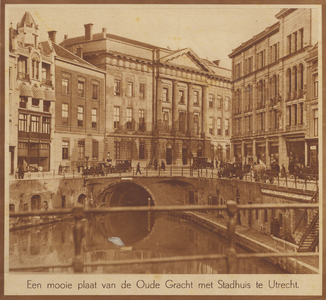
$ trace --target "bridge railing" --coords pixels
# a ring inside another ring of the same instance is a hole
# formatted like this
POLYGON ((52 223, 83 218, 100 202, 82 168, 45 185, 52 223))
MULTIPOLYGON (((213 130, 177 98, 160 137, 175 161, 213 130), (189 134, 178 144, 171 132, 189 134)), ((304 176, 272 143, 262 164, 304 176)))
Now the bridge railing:
POLYGON ((320 256, 317 252, 300 253, 296 252, 272 253, 259 253, 237 254, 235 248, 235 231, 237 222, 236 217, 238 210, 276 209, 294 209, 299 208, 314 209, 319 208, 319 204, 315 203, 301 204, 260 204, 238 205, 234 200, 228 200, 225 205, 207 205, 163 206, 148 206, 126 207, 90 208, 84 208, 82 204, 77 204, 74 208, 68 209, 59 209, 44 211, 32 211, 10 212, 9 218, 19 217, 74 214, 74 226, 73 230, 74 240, 74 257, 72 263, 68 264, 40 265, 27 265, 15 267, 9 267, 9 271, 26 271, 55 268, 73 268, 75 273, 82 273, 87 266, 97 266, 143 264, 156 263, 202 260, 226 259, 227 273, 232 274, 236 273, 237 259, 269 258, 290 257, 298 258, 301 257, 309 257, 320 256), (228 217, 227 227, 228 241, 227 249, 225 254, 182 256, 158 258, 125 260, 84 263, 82 253, 82 240, 84 236, 84 230, 82 222, 82 218, 91 214, 109 214, 121 212, 169 212, 172 211, 227 211, 228 217))
MULTIPOLYGON (((214 179, 222 178, 225 179, 240 180, 254 182, 258 182, 266 184, 292 188, 316 191, 318 188, 318 181, 319 183, 318 175, 314 174, 291 173, 287 172, 282 173, 274 172, 254 172, 243 173, 241 177, 233 175, 227 176, 223 176, 220 170, 215 168, 213 169, 206 168, 199 169, 195 169, 190 166, 171 166, 169 165, 164 168, 160 167, 155 168, 141 168, 139 173, 134 166, 130 171, 123 172, 123 171, 109 173, 99 173, 95 172, 84 174, 74 169, 64 172, 65 171, 57 172, 54 170, 50 172, 26 172, 24 175, 24 179, 42 179, 89 178, 103 177, 128 176, 174 176, 214 179)), ((11 178, 13 179, 22 180, 15 177, 11 178)))

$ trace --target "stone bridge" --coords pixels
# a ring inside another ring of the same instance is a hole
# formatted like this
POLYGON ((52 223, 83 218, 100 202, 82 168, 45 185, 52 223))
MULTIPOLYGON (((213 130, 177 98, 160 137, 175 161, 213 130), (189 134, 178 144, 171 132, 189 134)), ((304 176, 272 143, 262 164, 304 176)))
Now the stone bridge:
MULTIPOLYGON (((239 204, 272 203, 296 203, 309 202, 314 192, 259 183, 233 179, 228 179, 174 176, 138 176, 122 177, 116 176, 110 177, 76 178, 14 180, 10 181, 9 197, 10 211, 45 209, 70 208, 78 202, 84 203, 85 206, 93 205, 100 206, 138 206, 149 205, 150 198, 150 205, 160 206, 167 205, 178 205, 197 204, 201 205, 212 204, 224 204, 226 200, 231 199, 236 200, 239 204)), ((244 225, 260 231, 270 232, 270 223, 274 216, 282 219, 281 231, 291 231, 302 214, 301 210, 280 210, 259 210, 241 211, 238 215, 238 222, 244 225)), ((215 212, 220 218, 223 214, 215 212)))

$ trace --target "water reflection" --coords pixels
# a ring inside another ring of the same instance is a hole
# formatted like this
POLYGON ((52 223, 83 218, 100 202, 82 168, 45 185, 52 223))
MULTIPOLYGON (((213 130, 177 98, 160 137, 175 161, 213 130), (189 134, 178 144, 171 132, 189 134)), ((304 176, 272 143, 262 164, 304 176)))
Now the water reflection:
MULTIPOLYGON (((167 214, 157 213, 138 212, 136 213, 123 213, 92 216, 87 219, 83 220, 85 233, 82 248, 83 257, 85 262, 97 262, 111 260, 121 260, 154 258, 176 256, 208 254, 224 254, 228 242, 216 236, 185 220, 173 217, 167 214), (125 244, 124 248, 109 241, 109 237, 119 237, 125 244)), ((72 262, 74 252, 72 231, 73 227, 73 221, 67 221, 55 224, 10 232, 10 266, 17 266, 25 264, 43 264, 68 263, 72 262)), ((152 274, 226 274, 226 260, 216 260, 214 261, 197 261, 170 263, 159 263, 138 265, 116 266, 85 267, 85 272, 92 273, 139 274, 143 273, 152 274)), ((258 274, 281 273, 283 271, 263 260, 239 260, 237 274, 258 274)), ((50 272, 67 272, 72 270, 59 268, 50 272)), ((245 253, 243 249, 237 249, 237 253, 245 253)))

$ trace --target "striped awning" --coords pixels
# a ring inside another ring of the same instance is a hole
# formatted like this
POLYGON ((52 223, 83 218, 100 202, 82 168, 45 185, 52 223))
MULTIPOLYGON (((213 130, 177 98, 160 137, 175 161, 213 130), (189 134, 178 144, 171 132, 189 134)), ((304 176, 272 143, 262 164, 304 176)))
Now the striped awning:
POLYGON ((33 93, 32 97, 36 99, 44 99, 44 94, 41 88, 40 88, 36 85, 35 84, 32 88, 32 93, 33 93))
POLYGON ((33 93, 32 94, 32 90, 29 84, 28 86, 26 83, 22 83, 20 86, 20 96, 25 97, 32 97, 33 93))
POLYGON ((53 101, 57 100, 55 98, 55 94, 53 90, 48 88, 47 88, 43 90, 44 96, 44 100, 53 101))

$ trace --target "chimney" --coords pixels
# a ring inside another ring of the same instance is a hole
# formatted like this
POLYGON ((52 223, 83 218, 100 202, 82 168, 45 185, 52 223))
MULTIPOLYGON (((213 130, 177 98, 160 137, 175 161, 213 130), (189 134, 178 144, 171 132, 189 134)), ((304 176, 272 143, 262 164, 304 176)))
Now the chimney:
POLYGON ((217 60, 213 61, 213 63, 217 66, 219 66, 220 60, 217 60))
POLYGON ((92 40, 92 30, 93 24, 89 23, 90 24, 86 24, 84 25, 85 29, 85 38, 86 42, 88 40, 92 40))
POLYGON ((80 46, 77 46, 77 51, 76 55, 80 57, 81 58, 83 58, 83 49, 82 45, 78 45, 80 46))
POLYGON ((103 39, 104 38, 106 38, 107 29, 106 28, 102 28, 103 39))
POLYGON ((66 33, 64 36, 64 40, 68 39, 68 35, 66 33))
POLYGON ((50 40, 55 43, 56 43, 56 31, 52 30, 54 31, 48 31, 48 35, 50 40))

